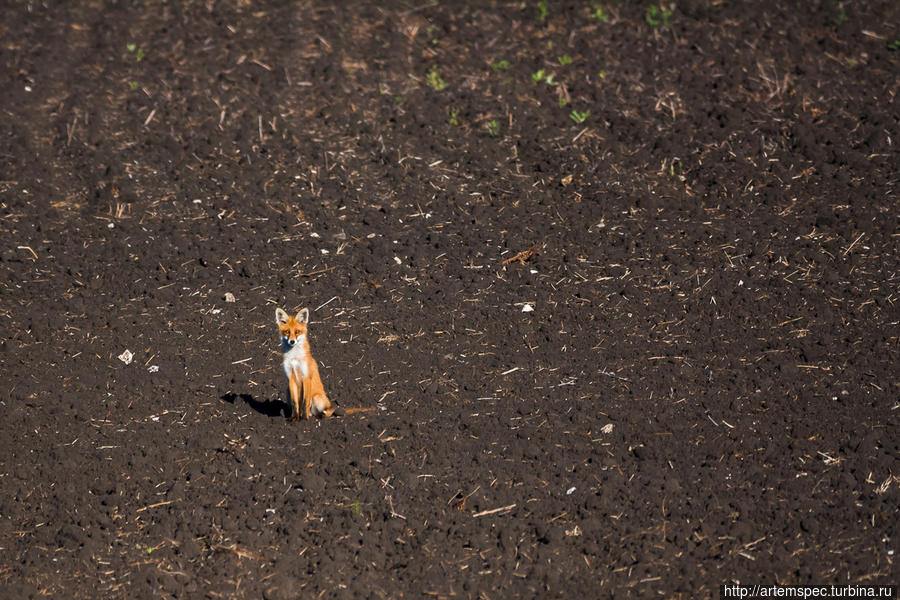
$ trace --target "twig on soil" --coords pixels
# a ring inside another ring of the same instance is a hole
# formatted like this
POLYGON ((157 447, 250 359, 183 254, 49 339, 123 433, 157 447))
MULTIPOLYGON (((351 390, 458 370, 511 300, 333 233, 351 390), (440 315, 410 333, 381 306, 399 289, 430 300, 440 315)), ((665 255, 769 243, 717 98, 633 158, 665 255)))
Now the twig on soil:
POLYGON ((591 128, 587 127, 583 129, 572 139, 571 143, 575 142, 591 128))
POLYGON ((599 372, 600 374, 621 380, 621 381, 630 382, 630 380, 626 378, 620 376, 613 372, 604 370, 605 369, 600 369, 599 372))
POLYGON ((493 514, 511 511, 517 506, 515 503, 510 505, 493 509, 483 511, 473 514, 473 518, 476 518, 493 514))
POLYGON ((860 240, 864 237, 865 233, 861 233, 850 245, 842 254, 844 258, 860 240))
POLYGON ((799 317, 798 317, 784 321, 776 325, 779 327, 795 322, 804 318, 803 316, 799 317))
POLYGON ((259 554, 238 546, 236 543, 229 546, 223 545, 217 545, 213 547, 213 551, 219 551, 232 552, 240 558, 250 558, 256 560, 263 560, 263 557, 259 554))
MULTIPOLYGON (((465 504, 469 497, 470 497, 480 489, 480 484, 468 494, 457 502, 457 507, 460 511, 464 508, 465 504)), ((447 503, 448 505, 461 493, 461 489, 449 499, 447 503)))
POLYGON ((842 459, 832 457, 828 454, 821 451, 816 452, 823 458, 823 462, 827 465, 838 464, 842 459))
POLYGON ((526 260, 530 258, 534 255, 537 245, 532 246, 532 247, 522 251, 511 257, 503 261, 502 264, 508 264, 512 262, 517 261, 524 266, 526 260))
POLYGON ((307 277, 323 273, 334 269, 336 267, 333 266, 329 267, 324 268, 303 273, 298 273, 295 277, 307 277))
POLYGON ((405 16, 439 5, 440 3, 436 1, 418 6, 407 10, 400 13, 401 15, 405 16))
POLYGON ((385 498, 388 502, 392 518, 393 517, 402 518, 400 519, 406 520, 405 516, 400 514, 395 511, 393 506, 392 499, 392 495, 387 495, 385 498))
POLYGON ((168 501, 164 501, 146 506, 136 510, 135 513, 139 513, 149 509, 155 508, 160 506, 164 506, 175 502, 173 499, 168 501))
POLYGON ((18 249, 22 249, 27 250, 33 255, 35 260, 37 260, 38 256, 34 250, 29 246, 23 246, 21 245, 16 248, 18 249))
POLYGON ((334 300, 338 298, 338 296, 335 296, 330 299, 315 309, 314 312, 316 312, 334 300))
POLYGON ((68 147, 70 145, 74 135, 77 123, 78 118, 76 115, 73 119, 71 126, 67 126, 67 141, 66 146, 68 147))

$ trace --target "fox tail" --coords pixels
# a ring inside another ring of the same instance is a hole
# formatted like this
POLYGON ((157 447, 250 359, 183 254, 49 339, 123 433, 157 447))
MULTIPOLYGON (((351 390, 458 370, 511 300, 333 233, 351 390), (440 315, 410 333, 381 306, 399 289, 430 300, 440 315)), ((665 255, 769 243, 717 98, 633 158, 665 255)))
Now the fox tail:
POLYGON ((350 415, 363 412, 369 412, 377 409, 374 407, 350 407, 346 408, 340 407, 336 407, 333 413, 334 415, 339 416, 350 415))

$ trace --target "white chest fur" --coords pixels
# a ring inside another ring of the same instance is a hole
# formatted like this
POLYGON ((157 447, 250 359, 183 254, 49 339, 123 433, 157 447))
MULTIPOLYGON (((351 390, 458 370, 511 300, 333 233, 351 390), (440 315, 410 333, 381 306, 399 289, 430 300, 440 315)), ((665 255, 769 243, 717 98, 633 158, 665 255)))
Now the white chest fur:
POLYGON ((309 370, 307 362, 309 356, 306 350, 305 336, 300 336, 292 348, 288 352, 284 353, 284 358, 283 365, 286 375, 290 378, 291 372, 299 372, 302 378, 306 378, 309 374, 309 370))

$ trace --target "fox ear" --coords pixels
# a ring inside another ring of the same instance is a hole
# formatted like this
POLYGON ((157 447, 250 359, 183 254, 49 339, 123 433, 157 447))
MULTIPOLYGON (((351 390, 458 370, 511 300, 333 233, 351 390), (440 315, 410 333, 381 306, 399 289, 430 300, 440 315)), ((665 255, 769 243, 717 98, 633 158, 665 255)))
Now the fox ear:
POLYGON ((286 323, 289 317, 285 311, 280 308, 276 308, 275 314, 276 318, 276 323, 280 325, 286 323))
POLYGON ((301 323, 308 323, 309 315, 309 308, 303 308, 296 316, 297 321, 301 323))

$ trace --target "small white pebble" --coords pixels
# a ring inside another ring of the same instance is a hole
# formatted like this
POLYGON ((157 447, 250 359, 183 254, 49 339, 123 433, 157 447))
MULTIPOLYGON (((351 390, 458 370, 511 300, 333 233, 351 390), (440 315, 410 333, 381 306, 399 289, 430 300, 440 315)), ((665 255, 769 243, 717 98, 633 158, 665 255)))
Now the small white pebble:
POLYGON ((329 250, 325 249, 320 249, 321 254, 325 255, 329 254, 329 250))
POLYGON ((310 237, 318 239, 319 237, 320 239, 320 235, 314 232, 309 233, 310 237))
POLYGON ((148 368, 148 372, 153 373, 155 373, 159 371, 159 366, 157 365, 150 365, 148 368))
POLYGON ((113 222, 109 222, 107 226, 109 229, 113 229, 115 226, 115 224, 113 222))
POLYGON ((395 256, 394 257, 395 264, 402 265, 402 261, 399 257, 395 256))
POLYGON ((219 314, 222 312, 221 309, 214 309, 210 312, 215 315, 219 314))
POLYGON ((577 487, 573 486, 567 490, 566 493, 567 495, 571 495, 577 489, 575 488, 577 487))
POLYGON ((131 363, 133 359, 134 355, 131 351, 126 349, 123 353, 118 356, 119 360, 125 363, 126 365, 131 363))
POLYGON ((224 295, 224 301, 228 303, 232 303, 236 302, 236 299, 233 293, 227 291, 224 295))
POLYGON ((601 432, 605 434, 608 434, 612 432, 614 428, 614 426, 612 423, 608 423, 601 428, 601 432))
POLYGON ((534 308, 529 304, 525 304, 522 308, 521 312, 533 312, 534 310, 534 308))

